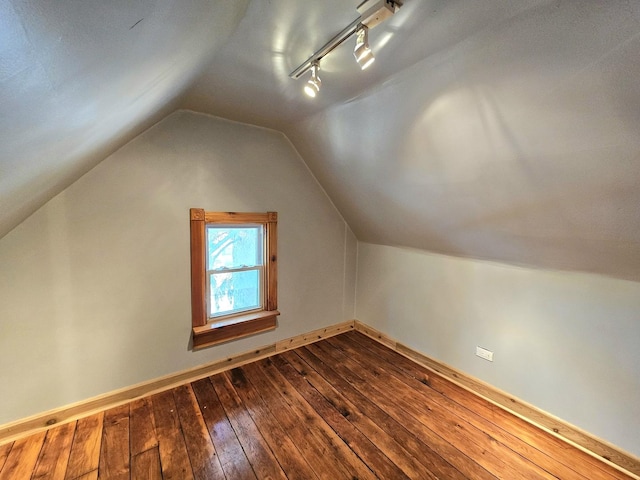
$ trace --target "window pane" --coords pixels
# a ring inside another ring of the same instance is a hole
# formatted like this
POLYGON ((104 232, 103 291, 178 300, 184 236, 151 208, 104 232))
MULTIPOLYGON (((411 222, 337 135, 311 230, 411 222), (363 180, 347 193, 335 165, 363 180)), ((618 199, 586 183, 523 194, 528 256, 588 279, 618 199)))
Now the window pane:
POLYGON ((249 227, 217 226, 207 226, 207 246, 208 260, 207 269, 212 270, 222 268, 237 268, 245 266, 256 266, 262 264, 262 243, 263 239, 262 230, 262 226, 249 227))
POLYGON ((261 307, 260 283, 260 270, 247 270, 249 271, 231 272, 223 272, 210 274, 210 290, 209 313, 210 317, 243 311, 256 309, 261 307))

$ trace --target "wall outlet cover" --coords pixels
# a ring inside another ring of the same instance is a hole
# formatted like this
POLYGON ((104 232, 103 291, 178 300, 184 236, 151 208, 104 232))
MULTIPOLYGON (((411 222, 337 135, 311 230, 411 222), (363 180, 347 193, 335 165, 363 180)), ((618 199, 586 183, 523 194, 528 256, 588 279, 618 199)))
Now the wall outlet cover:
POLYGON ((476 349, 476 355, 484 359, 492 362, 493 360, 493 352, 484 348, 477 346, 476 349))

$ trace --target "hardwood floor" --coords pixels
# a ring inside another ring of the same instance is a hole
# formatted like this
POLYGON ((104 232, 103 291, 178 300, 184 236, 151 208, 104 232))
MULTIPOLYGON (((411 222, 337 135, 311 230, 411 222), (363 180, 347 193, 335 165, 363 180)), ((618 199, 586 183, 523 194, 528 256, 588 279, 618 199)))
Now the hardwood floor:
POLYGON ((468 392, 359 333, 349 332, 99 413, 10 443, 0 446, 0 480, 41 479, 258 479, 475 479, 581 479, 604 480, 632 478, 468 392))

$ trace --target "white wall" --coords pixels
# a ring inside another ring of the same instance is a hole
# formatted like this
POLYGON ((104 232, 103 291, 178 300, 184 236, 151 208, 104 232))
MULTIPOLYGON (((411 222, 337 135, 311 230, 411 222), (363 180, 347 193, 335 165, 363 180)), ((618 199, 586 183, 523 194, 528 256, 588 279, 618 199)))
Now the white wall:
POLYGON ((596 435, 636 455, 640 455, 640 309, 640 283, 592 275, 544 271, 426 253, 421 251, 359 243, 356 318, 415 349, 487 382, 596 435), (476 344, 496 352, 493 364, 475 356, 476 344))
POLYGON ((194 366, 329 325, 354 318, 356 239, 283 134, 184 111, 175 113, 116 152, 0 240, 0 424, 194 366), (277 211, 279 215, 279 327, 274 331, 196 352, 188 351, 190 334, 189 207, 198 207, 213 211, 277 211))

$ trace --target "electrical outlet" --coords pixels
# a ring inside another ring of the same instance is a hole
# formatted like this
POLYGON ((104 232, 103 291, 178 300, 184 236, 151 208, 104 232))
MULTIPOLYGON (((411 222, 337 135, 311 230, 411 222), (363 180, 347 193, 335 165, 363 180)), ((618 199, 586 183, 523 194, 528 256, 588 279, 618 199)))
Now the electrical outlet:
POLYGON ((484 348, 477 346, 476 349, 476 354, 477 356, 489 361, 493 362, 493 352, 484 348))

